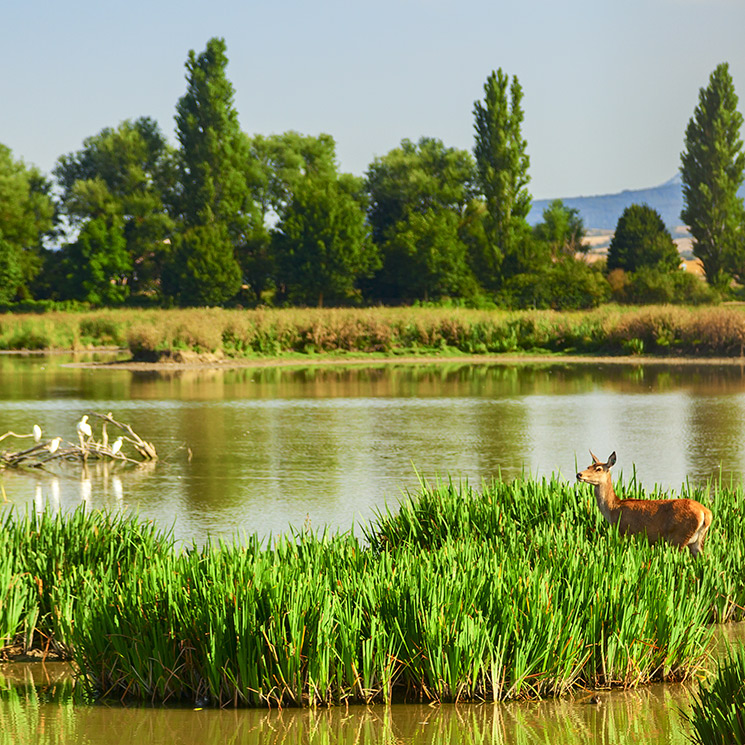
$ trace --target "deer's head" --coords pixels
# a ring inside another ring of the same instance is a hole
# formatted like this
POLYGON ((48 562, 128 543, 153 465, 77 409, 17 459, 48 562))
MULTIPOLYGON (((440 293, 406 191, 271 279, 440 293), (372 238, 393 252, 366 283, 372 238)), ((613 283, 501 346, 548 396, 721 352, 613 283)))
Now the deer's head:
POLYGON ((603 463, 590 451, 593 461, 594 462, 583 471, 577 473, 576 476, 578 481, 594 485, 597 485, 610 478, 610 470, 616 461, 616 455, 615 450, 609 457, 607 462, 603 463))

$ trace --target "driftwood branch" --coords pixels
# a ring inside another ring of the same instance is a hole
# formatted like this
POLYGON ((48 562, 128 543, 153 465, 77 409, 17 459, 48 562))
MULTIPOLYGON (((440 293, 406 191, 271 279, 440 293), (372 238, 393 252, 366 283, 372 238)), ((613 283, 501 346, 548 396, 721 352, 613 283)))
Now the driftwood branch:
POLYGON ((0 436, 0 442, 8 437, 23 438, 32 437, 37 440, 33 446, 17 451, 0 451, 0 468, 42 468, 54 461, 80 462, 84 464, 91 460, 105 460, 136 464, 155 461, 158 457, 154 445, 141 438, 130 425, 115 420, 110 412, 105 415, 95 413, 91 415, 103 420, 101 440, 96 440, 92 434, 85 437, 78 428, 79 443, 65 441, 61 436, 40 441, 40 431, 37 426, 33 434, 17 434, 11 431, 0 436), (106 427, 108 423, 126 433, 110 443, 106 427), (125 442, 135 451, 136 458, 124 452, 125 442))
MULTIPOLYGON (((105 424, 109 423, 118 428, 126 432, 128 436, 124 438, 132 444, 134 448, 138 451, 144 460, 157 460, 157 453, 155 448, 151 443, 144 440, 133 431, 132 427, 128 424, 121 423, 115 420, 110 413, 105 415, 94 413, 94 416, 104 421, 104 439, 106 439, 106 433, 105 424)), ((108 447, 107 442, 105 447, 108 447)))

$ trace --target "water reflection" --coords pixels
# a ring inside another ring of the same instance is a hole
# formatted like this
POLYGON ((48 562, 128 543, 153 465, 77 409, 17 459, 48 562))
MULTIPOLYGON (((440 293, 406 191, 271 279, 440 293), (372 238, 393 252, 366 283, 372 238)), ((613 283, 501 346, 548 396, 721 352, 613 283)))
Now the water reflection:
POLYGON ((135 742, 197 744, 220 742, 250 745, 348 744, 411 743, 415 745, 433 745, 445 742, 457 745, 519 745, 576 743, 624 745, 641 743, 675 745, 686 743, 689 729, 678 710, 687 706, 691 690, 684 686, 655 686, 636 691, 600 693, 597 703, 579 699, 520 704, 445 705, 436 707, 412 705, 293 710, 197 710, 173 708, 121 707, 117 705, 74 706, 74 694, 70 680, 12 681, 4 677, 0 671, 0 745, 85 742, 91 745, 135 742))
POLYGON ((169 528, 186 541, 202 541, 208 533, 226 537, 245 531, 267 536, 302 526, 308 516, 312 525, 346 530, 387 503, 395 505, 404 489, 417 489, 418 473, 429 480, 439 475, 478 484, 499 473, 509 479, 525 472, 539 476, 560 473, 572 481, 578 465, 585 466, 590 447, 602 457, 618 452, 618 475, 635 476, 646 485, 678 490, 683 482, 704 483, 711 477, 742 480, 745 470, 745 375, 740 365, 623 365, 603 363, 480 364, 380 365, 376 367, 254 368, 144 372, 64 366, 65 357, 0 357, 0 431, 27 432, 37 422, 48 436, 75 438, 75 422, 87 411, 111 412, 155 444, 162 460, 146 469, 92 463, 86 474, 72 464, 32 476, 4 471, 0 480, 12 504, 68 509, 77 506, 133 509, 169 528))

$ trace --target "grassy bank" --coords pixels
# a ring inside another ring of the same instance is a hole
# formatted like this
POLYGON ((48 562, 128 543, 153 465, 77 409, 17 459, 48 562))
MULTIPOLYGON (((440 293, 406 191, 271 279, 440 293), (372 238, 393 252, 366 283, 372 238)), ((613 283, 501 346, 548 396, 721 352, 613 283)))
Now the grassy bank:
MULTIPOLYGON (((745 535, 739 512, 744 496, 740 489, 712 489, 715 523, 704 556, 698 561, 671 548, 620 539, 602 522, 590 490, 553 479, 495 482, 479 491, 447 483, 426 488, 396 512, 383 514, 363 529, 364 535, 299 535, 267 547, 252 539, 183 550, 175 548, 169 535, 134 519, 97 514, 5 516, 0 535, 0 636, 8 642, 19 633, 38 646, 58 649, 76 659, 88 687, 99 695, 214 705, 294 705, 402 700, 492 700, 554 695, 589 686, 627 685, 687 678, 705 665, 711 622, 739 618, 745 605, 745 535)), ((638 492, 631 486, 618 488, 625 495, 638 492)), ((693 491, 692 497, 708 501, 706 493, 693 491)))
POLYGON ((439 353, 490 354, 521 352, 600 354, 644 354, 710 356, 742 356, 745 345, 745 310, 735 306, 697 309, 668 306, 628 307, 606 306, 596 310, 559 313, 554 311, 482 311, 461 309, 421 308, 242 310, 207 309, 173 310, 133 309, 0 315, 0 350, 82 349, 103 346, 128 347, 136 360, 156 361, 190 353, 223 357, 275 357, 290 353, 310 355, 334 353, 383 354, 439 353))

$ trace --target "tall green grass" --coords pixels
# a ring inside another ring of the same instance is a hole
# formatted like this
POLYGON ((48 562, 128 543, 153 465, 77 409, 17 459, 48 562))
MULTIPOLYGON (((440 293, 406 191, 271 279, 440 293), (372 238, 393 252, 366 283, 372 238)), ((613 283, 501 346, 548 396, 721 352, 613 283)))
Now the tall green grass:
MULTIPOLYGON (((344 702, 505 700, 559 695, 581 687, 631 686, 655 680, 682 680, 698 672, 706 664, 712 633, 710 622, 740 619, 745 607, 742 489, 711 488, 715 519, 704 554, 697 560, 672 548, 620 537, 602 521, 590 489, 553 478, 486 483, 480 490, 451 482, 425 485, 395 510, 384 510, 356 536, 352 533, 284 536, 268 547, 255 538, 178 550, 168 535, 134 519, 77 512, 67 517, 7 516, 2 527, 0 569, 19 590, 16 612, 5 621, 4 638, 20 633, 72 655, 89 690, 100 696, 232 706, 318 705, 344 702)), ((619 485, 618 493, 647 496, 640 487, 619 485)), ((685 495, 708 502, 706 491, 691 489, 685 495)))
POLYGON ((741 644, 729 648, 724 658, 718 664, 716 673, 712 680, 701 684, 697 693, 694 693, 691 711, 685 715, 691 725, 693 732, 692 742, 704 745, 742 745, 745 741, 745 647, 741 644))

